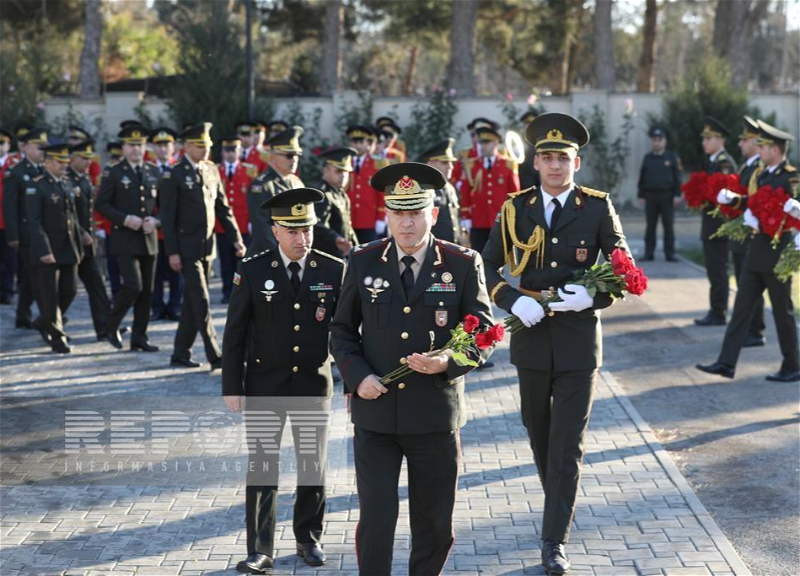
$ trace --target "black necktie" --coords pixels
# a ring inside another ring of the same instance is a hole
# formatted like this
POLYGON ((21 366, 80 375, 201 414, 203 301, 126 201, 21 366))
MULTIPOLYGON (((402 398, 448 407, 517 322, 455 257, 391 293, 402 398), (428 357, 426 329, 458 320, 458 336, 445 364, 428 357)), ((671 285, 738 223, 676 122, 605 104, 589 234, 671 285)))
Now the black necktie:
POLYGON ((361 158, 357 158, 356 160, 355 171, 357 173, 361 172, 360 171, 361 163, 361 158))
POLYGON ((295 293, 296 295, 299 291, 300 285, 300 278, 299 274, 300 270, 300 264, 294 261, 289 263, 288 267, 291 273, 291 277, 290 280, 295 293))
POLYGON ((408 255, 401 258, 406 267, 401 275, 401 280, 407 297, 413 288, 415 282, 414 279, 414 274, 412 269, 412 265, 415 261, 414 257, 408 255))
POLYGON ((137 178, 141 183, 142 179, 142 167, 137 165, 136 167, 135 165, 135 173, 137 177, 137 178))
POLYGON ((552 202, 554 206, 554 209, 551 217, 550 228, 551 231, 555 229, 557 222, 562 210, 562 206, 557 198, 554 198, 552 202))
POLYGON ((232 180, 233 176, 233 166, 232 164, 228 164, 227 178, 230 182, 232 180))

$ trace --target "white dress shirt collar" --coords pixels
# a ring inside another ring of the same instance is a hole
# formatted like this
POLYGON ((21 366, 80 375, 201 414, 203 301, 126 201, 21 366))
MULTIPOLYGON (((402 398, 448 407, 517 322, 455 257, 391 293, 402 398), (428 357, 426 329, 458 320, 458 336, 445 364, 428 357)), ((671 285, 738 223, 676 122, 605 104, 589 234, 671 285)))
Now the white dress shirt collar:
MULTIPOLYGON (((293 261, 284 253, 282 249, 279 244, 278 248, 279 254, 286 270, 291 278, 291 273, 289 269, 289 264, 293 261)), ((296 261, 300 266, 300 270, 299 275, 301 279, 306 265, 307 256, 301 259, 296 261)))

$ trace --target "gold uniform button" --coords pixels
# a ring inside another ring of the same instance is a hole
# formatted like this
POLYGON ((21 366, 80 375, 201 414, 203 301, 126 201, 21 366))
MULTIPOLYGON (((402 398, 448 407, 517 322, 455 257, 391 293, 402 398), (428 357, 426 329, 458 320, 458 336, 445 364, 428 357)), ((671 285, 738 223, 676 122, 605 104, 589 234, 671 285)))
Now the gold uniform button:
POLYGON ((555 312, 553 311, 549 311, 547 315, 550 317, 554 316, 555 314, 555 312))
POLYGON ((260 359, 258 358, 256 358, 256 363, 259 364, 260 364, 260 359))
POLYGON ((585 245, 586 244, 585 240, 581 240, 580 243, 581 245, 585 245))
POLYGON ((292 373, 297 373, 299 369, 297 366, 293 366, 292 371, 294 372, 292 373))
POLYGON ((294 329, 295 332, 299 332, 300 330, 300 325, 296 325, 295 324, 294 329))
POLYGON ((295 303, 294 305, 294 309, 297 310, 301 309, 300 308, 300 304, 299 303, 295 303))
POLYGON ((143 201, 145 200, 145 197, 144 196, 140 196, 140 200, 143 201))
POLYGON ((556 261, 552 261, 550 265, 552 269, 553 268, 556 268, 558 264, 557 263, 556 261))
POLYGON ((399 359, 399 363, 402 365, 405 365, 407 363, 407 359, 404 357, 403 357, 399 359))
POLYGON ((406 332, 402 332, 401 334, 401 338, 405 340, 407 340, 409 338, 409 334, 406 332))
POLYGON ((411 308, 410 306, 406 306, 403 308, 403 312, 406 314, 409 314, 411 312, 411 308))
POLYGON ((300 348, 299 346, 294 346, 293 348, 293 352, 295 352, 295 353, 299 352, 300 348))
POLYGON ((143 206, 141 209, 142 214, 143 213, 145 212, 145 208, 143 206))
POLYGON ((398 385, 398 389, 401 390, 405 388, 406 387, 405 383, 399 383, 398 385))
POLYGON ((558 238, 554 237, 551 241, 553 244, 557 244, 558 242, 558 238))

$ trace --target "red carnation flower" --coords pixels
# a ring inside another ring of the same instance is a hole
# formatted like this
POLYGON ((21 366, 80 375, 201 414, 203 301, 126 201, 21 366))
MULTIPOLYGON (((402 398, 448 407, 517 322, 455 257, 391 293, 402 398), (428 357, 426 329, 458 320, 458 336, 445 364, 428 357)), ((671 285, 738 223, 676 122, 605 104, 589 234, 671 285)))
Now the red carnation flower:
POLYGON ((618 276, 621 276, 635 268, 633 263, 627 253, 623 250, 618 248, 613 251, 611 255, 611 262, 614 274, 618 276))
POLYGON ((471 334, 477 329, 480 324, 479 320, 476 316, 468 314, 464 317, 463 324, 463 329, 466 333, 471 334))

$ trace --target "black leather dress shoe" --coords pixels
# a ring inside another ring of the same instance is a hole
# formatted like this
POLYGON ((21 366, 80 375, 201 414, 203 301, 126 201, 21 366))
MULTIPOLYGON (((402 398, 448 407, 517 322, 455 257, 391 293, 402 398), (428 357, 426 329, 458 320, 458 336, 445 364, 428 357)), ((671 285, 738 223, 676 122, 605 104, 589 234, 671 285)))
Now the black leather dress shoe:
POLYGON ((66 341, 60 338, 52 339, 50 344, 53 352, 60 353, 64 354, 71 353, 72 349, 66 342, 66 341))
POLYGON ((735 370, 733 367, 717 362, 710 365, 696 365, 697 369, 707 373, 721 376, 726 378, 733 379, 735 374, 735 370))
POLYGON ((114 348, 119 349, 123 349, 123 344, 119 330, 114 330, 107 333, 106 337, 108 341, 114 348))
POLYGON ((654 259, 655 259, 653 255, 646 255, 640 260, 643 261, 654 261, 654 259))
POLYGON ((131 351, 154 352, 159 351, 159 347, 154 345, 149 344, 149 342, 145 341, 134 342, 132 341, 130 345, 131 351))
POLYGON ((564 544, 563 543, 550 540, 544 540, 542 547, 542 563, 548 574, 555 575, 561 575, 566 573, 570 568, 570 564, 566 556, 564 544))
POLYGON ((779 382, 795 382, 800 381, 800 371, 788 371, 783 369, 778 372, 774 374, 766 376, 766 381, 779 382))
POLYGON ((183 359, 171 357, 170 362, 170 366, 177 367, 191 368, 195 368, 200 367, 201 364, 193 360, 189 359, 183 359))
POLYGON ((152 312, 150 318, 151 321, 156 321, 161 320, 166 318, 165 314, 167 314, 163 311, 161 312, 152 312))
POLYGON ((221 370, 222 368, 222 360, 223 359, 219 358, 215 360, 210 362, 210 371, 221 370))
POLYGON ((670 256, 666 256, 666 261, 671 262, 677 262, 679 261, 677 257, 672 255, 668 255, 670 256))
POLYGON ((41 337, 45 344, 50 345, 52 344, 52 338, 45 328, 41 318, 37 318, 36 320, 32 322, 32 326, 38 331, 41 337))
POLYGON ((725 317, 715 313, 709 312, 705 317, 698 319, 694 320, 695 325, 700 326, 722 326, 726 325, 726 321, 725 317))
POLYGON ((173 312, 167 311, 169 312, 166 312, 163 318, 164 319, 172 321, 179 321, 180 315, 180 313, 173 312))
POLYGON ((265 570, 272 569, 274 564, 272 558, 264 554, 255 553, 249 556, 244 560, 237 563, 236 568, 239 573, 250 573, 263 574, 265 570))
POLYGON ((761 336, 748 335, 742 347, 764 347, 766 342, 765 337, 761 336))
POLYGON ((495 366, 494 362, 490 361, 487 361, 477 367, 476 366, 476 370, 482 370, 491 368, 495 366))
POLYGON ((22 329, 33 329, 34 327, 33 323, 31 320, 23 319, 19 319, 19 318, 15 320, 15 328, 22 329))
POLYGON ((306 544, 297 543, 296 546, 298 556, 304 559, 305 563, 310 566, 322 566, 325 562, 326 558, 321 545, 318 543, 304 543, 306 544))

